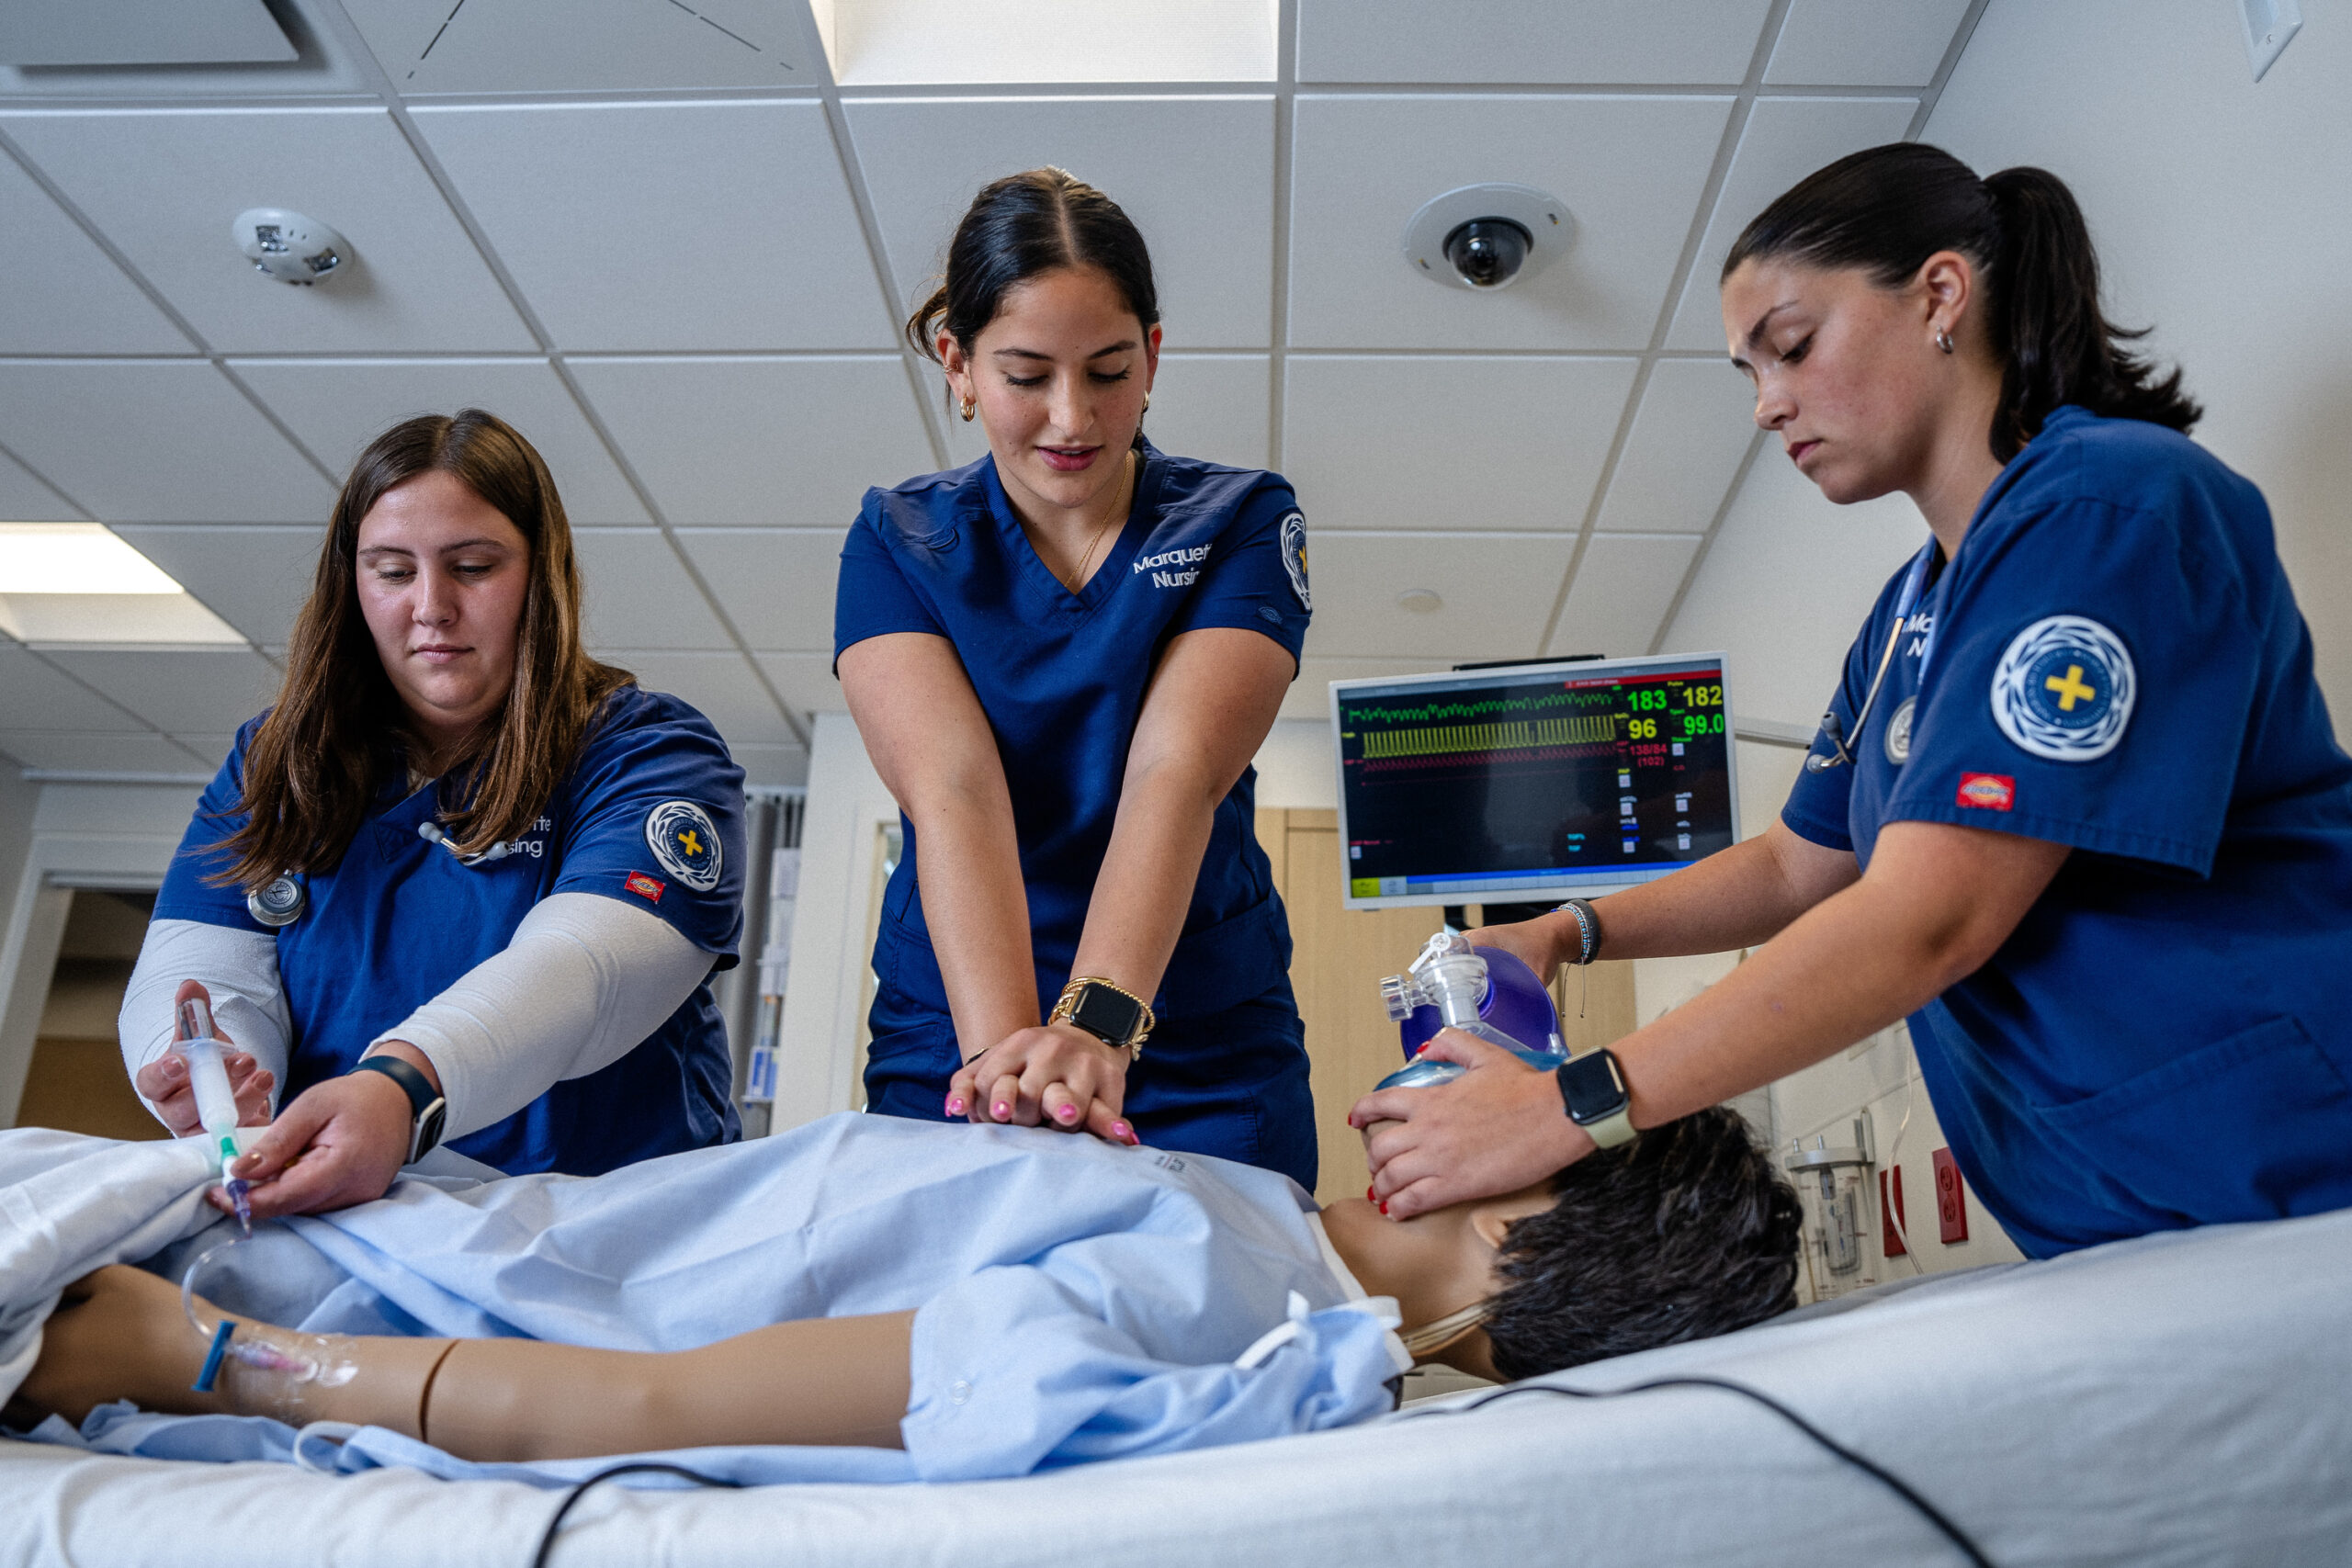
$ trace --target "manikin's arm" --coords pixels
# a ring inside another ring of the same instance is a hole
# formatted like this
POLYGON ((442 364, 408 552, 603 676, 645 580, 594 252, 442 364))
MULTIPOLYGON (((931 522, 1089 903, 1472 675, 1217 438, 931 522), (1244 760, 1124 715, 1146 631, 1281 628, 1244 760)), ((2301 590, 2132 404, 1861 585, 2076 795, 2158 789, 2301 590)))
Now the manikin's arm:
MULTIPOLYGON (((212 1394, 191 1392, 208 1346, 182 1312, 176 1288, 153 1275, 119 1265, 79 1280, 45 1326, 40 1358, 19 1394, 25 1404, 79 1422, 96 1403, 128 1397, 146 1410, 177 1414, 227 1413, 382 1426, 476 1462, 520 1462, 710 1445, 838 1445, 898 1448, 910 1393, 911 1313, 780 1323, 693 1350, 656 1353, 592 1349, 525 1339, 440 1339, 308 1335, 241 1319, 231 1344, 272 1353, 289 1365, 274 1369, 232 1358, 224 1362, 212 1394)), ((198 1315, 209 1326, 222 1314, 199 1299, 198 1315)))

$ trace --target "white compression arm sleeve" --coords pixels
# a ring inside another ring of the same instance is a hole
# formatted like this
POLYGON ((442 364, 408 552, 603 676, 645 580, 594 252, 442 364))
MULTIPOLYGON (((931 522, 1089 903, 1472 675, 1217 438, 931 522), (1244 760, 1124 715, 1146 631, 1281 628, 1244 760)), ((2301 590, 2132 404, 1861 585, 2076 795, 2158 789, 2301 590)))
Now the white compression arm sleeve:
POLYGON ((433 1063, 447 1103, 445 1140, 482 1129, 522 1109, 558 1081, 587 1076, 616 1060, 656 1031, 709 973, 715 959, 656 914, 594 894, 558 893, 537 903, 519 924, 510 943, 378 1038, 413 1043, 433 1063))
POLYGON ((292 1028, 278 968, 275 936, 186 919, 156 919, 150 923, 119 1015, 118 1031, 126 1070, 132 1075, 168 1051, 175 1033, 174 997, 181 982, 195 978, 207 986, 217 1030, 273 1073, 280 1090, 286 1080, 292 1028))

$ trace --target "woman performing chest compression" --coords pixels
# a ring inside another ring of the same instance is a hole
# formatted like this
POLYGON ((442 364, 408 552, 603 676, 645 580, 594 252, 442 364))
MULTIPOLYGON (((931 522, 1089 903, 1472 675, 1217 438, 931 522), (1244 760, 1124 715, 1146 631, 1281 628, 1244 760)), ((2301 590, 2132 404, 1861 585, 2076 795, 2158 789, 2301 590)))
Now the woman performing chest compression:
POLYGON ((368 446, 343 488, 274 707, 244 727, 175 856, 123 1005, 120 1039, 135 1085, 175 1134, 194 1132, 198 1115, 185 1065, 172 1050, 175 991, 192 979, 210 992, 244 1122, 266 1122, 280 1083, 285 1109, 238 1167, 260 1214, 317 1211, 380 1196, 398 1170, 440 1141, 502 1171, 603 1172, 634 1160, 734 1138, 729 1054, 707 977, 729 964, 740 924, 741 774, 707 719, 587 656, 581 644, 579 574, 553 479, 526 440, 494 416, 469 410, 403 422, 368 446))
POLYGON ((2184 435, 2200 411, 2120 344, 2099 310, 2097 263, 2080 210, 2054 175, 2023 167, 1982 179, 1939 150, 1905 143, 1855 154, 1808 177, 1756 219, 1729 254, 1721 295, 1732 357, 1757 387, 1756 419, 1833 502, 1908 493, 1934 536, 1879 596, 1782 816, 1769 831, 1655 884, 1474 936, 1536 965, 1762 946, 1716 987, 1553 1082, 1490 1052, 1451 1086, 1369 1096, 1353 1114, 1369 1137, 1377 1189, 1400 1213, 1512 1187, 1523 1164, 1550 1165, 1800 1068, 1905 1016, 1939 1122, 1964 1173, 2018 1246, 2035 1258, 2155 1230, 2320 1213, 2352 1201, 2352 762, 2337 746, 2260 493, 2184 435))
POLYGON ((905 812, 906 845, 880 916, 867 1086, 869 1108, 891 1114, 1046 1124, 1262 1164, 1313 1188, 1317 1160, 1302 1028, 1288 982, 1289 929, 1254 829, 1250 762, 1293 677, 1310 612, 1303 519, 1278 475, 1163 456, 1140 435, 1161 341, 1155 289, 1142 237, 1109 197, 1055 169, 1001 179, 981 192, 955 231, 943 286, 909 322, 909 337, 942 363, 956 408, 985 427, 991 455, 967 468, 870 492, 842 556, 835 665, 868 753, 905 812))

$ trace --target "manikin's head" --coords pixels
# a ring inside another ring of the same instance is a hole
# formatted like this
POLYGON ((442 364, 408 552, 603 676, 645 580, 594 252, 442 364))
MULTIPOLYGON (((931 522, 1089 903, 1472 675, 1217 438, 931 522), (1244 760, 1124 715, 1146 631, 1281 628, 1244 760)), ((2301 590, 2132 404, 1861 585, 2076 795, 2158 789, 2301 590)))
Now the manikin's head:
POLYGON ((1368 1290, 1398 1296, 1409 1332, 1479 1302, 1479 1324, 1451 1343, 1421 1353, 1480 1375, 1512 1381, 1645 1348, 1727 1334, 1792 1307, 1802 1213, 1796 1194, 1737 1114, 1717 1106, 1645 1132, 1626 1146, 1595 1152, 1535 1187, 1502 1198, 1456 1205, 1400 1223, 1382 1219, 1361 1201, 1331 1205, 1325 1222, 1368 1290))

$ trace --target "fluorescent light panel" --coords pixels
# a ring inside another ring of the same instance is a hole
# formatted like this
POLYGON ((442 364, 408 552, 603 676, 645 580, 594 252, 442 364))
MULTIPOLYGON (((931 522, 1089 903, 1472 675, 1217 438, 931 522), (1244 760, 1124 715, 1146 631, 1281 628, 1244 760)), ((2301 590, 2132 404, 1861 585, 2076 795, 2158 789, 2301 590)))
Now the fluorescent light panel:
POLYGON ((103 525, 85 523, 0 523, 0 631, 21 642, 129 645, 200 645, 242 643, 245 638, 187 594, 175 581, 103 525))
POLYGON ((811 0, 836 82, 848 85, 1036 83, 1267 82, 1276 79, 1277 0, 811 0))

